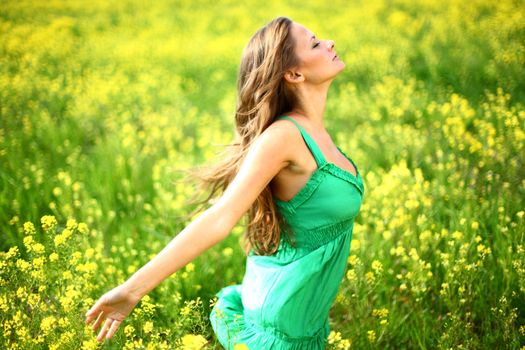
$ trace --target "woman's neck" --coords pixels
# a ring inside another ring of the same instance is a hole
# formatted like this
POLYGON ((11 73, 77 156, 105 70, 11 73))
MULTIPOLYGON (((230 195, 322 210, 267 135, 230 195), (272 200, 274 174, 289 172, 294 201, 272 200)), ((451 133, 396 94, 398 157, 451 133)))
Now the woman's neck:
POLYGON ((325 130, 324 125, 324 114, 328 90, 330 82, 320 85, 303 85, 297 88, 296 92, 298 101, 298 105, 293 108, 293 112, 308 118, 313 127, 319 130, 325 130))

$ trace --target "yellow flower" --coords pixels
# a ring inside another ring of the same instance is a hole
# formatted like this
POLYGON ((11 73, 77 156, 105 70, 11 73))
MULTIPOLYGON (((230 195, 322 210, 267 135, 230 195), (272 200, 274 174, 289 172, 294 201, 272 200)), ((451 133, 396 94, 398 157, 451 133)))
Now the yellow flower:
POLYGON ((26 247, 28 252, 31 252, 33 247, 32 248, 33 237, 30 235, 26 236, 25 236, 23 240, 23 243, 26 247))
POLYGON ((28 333, 27 327, 21 326, 16 329, 16 333, 20 338, 24 338, 28 333))
POLYGON ((95 250, 92 248, 88 248, 85 252, 85 257, 87 258, 91 258, 94 254, 95 250))
POLYGON ((355 265, 359 262, 359 258, 355 255, 351 255, 348 259, 348 263, 351 265, 355 265))
POLYGON ((65 237, 63 235, 59 234, 55 236, 54 241, 56 247, 57 247, 64 243, 65 241, 65 237))
POLYGON ((69 229, 67 228, 62 231, 62 235, 64 238, 65 239, 69 238, 72 234, 72 231, 69 229))
POLYGON ((458 232, 457 230, 452 233, 452 236, 454 239, 459 241, 460 240, 463 238, 463 233, 459 231, 458 232))
POLYGON ((63 333, 62 334, 60 337, 59 342, 65 343, 69 342, 73 339, 74 339, 75 334, 71 331, 67 331, 63 333))
POLYGON ((14 225, 19 222, 19 218, 18 216, 14 216, 10 219, 9 223, 10 225, 14 225))
POLYGON ((35 243, 34 245, 33 243, 32 250, 37 254, 41 254, 45 252, 45 246, 39 243, 35 243))
POLYGON ((79 264, 75 267, 75 271, 87 273, 95 271, 97 267, 95 263, 91 262, 92 263, 79 264))
POLYGON ((328 343, 330 344, 334 344, 338 342, 342 339, 341 333, 332 330, 329 335, 328 338, 328 343))
POLYGON ((373 309, 372 314, 373 316, 383 318, 387 317, 389 312, 388 309, 384 308, 380 309, 373 309))
POLYGON ((76 252, 72 253, 72 257, 70 261, 70 262, 72 265, 76 265, 77 264, 79 259, 82 257, 82 253, 79 251, 74 251, 76 252))
POLYGON ((31 278, 37 280, 43 281, 45 278, 45 277, 44 273, 42 269, 31 271, 31 278))
POLYGON ((419 237, 421 241, 425 241, 430 239, 431 237, 431 231, 427 230, 424 230, 420 235, 419 237))
POLYGON ((9 259, 17 256, 19 251, 17 246, 13 246, 15 247, 11 247, 8 252, 4 255, 5 259, 5 260, 9 260, 9 259))
POLYGON ((60 187, 57 187, 53 188, 52 192, 55 197, 59 197, 62 193, 62 191, 60 187))
POLYGON ((9 309, 9 305, 7 301, 7 296, 5 295, 0 295, 0 311, 4 312, 6 313, 9 309))
POLYGON ((198 350, 203 348, 203 347, 207 342, 207 340, 201 335, 187 334, 182 337, 182 349, 187 350, 198 350))
POLYGON ((181 308, 180 313, 183 316, 188 316, 191 312, 191 306, 189 305, 185 305, 185 306, 181 308))
POLYGON ((89 340, 85 341, 83 341, 81 350, 93 350, 97 349, 100 343, 97 341, 95 337, 94 337, 89 340))
POLYGON ((194 264, 190 262, 190 263, 187 264, 185 268, 185 270, 189 272, 194 271, 195 266, 194 264))
POLYGON ((68 219, 66 224, 66 228, 70 230, 74 230, 76 229, 78 225, 75 219, 68 219))
POLYGON ((375 281, 375 277, 374 273, 370 271, 365 274, 365 277, 368 283, 371 284, 375 281))
POLYGON ((150 321, 146 321, 143 327, 143 329, 144 333, 148 334, 149 333, 153 330, 153 323, 150 321))
POLYGON ((447 294, 449 288, 449 284, 447 283, 442 283, 441 287, 440 294, 443 295, 447 294))
POLYGON ((396 246, 394 253, 395 251, 395 255, 399 256, 403 256, 405 253, 405 248, 402 246, 398 246, 397 248, 396 246))
POLYGON ((415 261, 418 261, 419 260, 419 256, 416 249, 415 248, 411 248, 409 254, 411 258, 415 261))
POLYGON ((83 234, 89 233, 88 232, 88 226, 84 223, 82 222, 78 224, 78 231, 83 234))
POLYGON ((134 333, 135 332, 135 328, 131 325, 127 325, 124 329, 124 334, 125 332, 126 337, 131 337, 134 333))
POLYGON ((37 268, 42 268, 45 262, 45 258, 41 257, 40 257, 33 259, 32 263, 33 267, 39 269, 37 268))
POLYGON ((26 222, 23 224, 23 228, 24 232, 28 235, 33 234, 36 232, 34 224, 31 222, 26 222))
POLYGON ((223 249, 222 254, 226 257, 228 257, 232 255, 233 251, 234 250, 230 247, 228 247, 223 249))
POLYGON ((23 259, 17 259, 16 263, 16 267, 21 271, 27 271, 29 269, 30 265, 28 262, 23 259))
POLYGON ((46 215, 41 218, 42 229, 43 227, 44 231, 48 231, 54 228, 57 224, 56 218, 54 216, 50 215, 46 215))
POLYGON ((348 350, 351 348, 351 343, 349 339, 341 339, 341 340, 338 346, 339 349, 348 350))
POLYGON ((63 309, 67 312, 71 310, 78 297, 80 296, 80 292, 72 288, 74 287, 70 285, 65 293, 65 295, 59 298, 60 303, 63 309))
POLYGON ((377 273, 378 273, 382 272, 383 268, 382 263, 380 261, 376 260, 375 259, 372 263, 372 269, 377 273))
POLYGON ((56 253, 54 252, 50 254, 49 257, 49 261, 52 262, 57 261, 59 257, 60 256, 56 253))
POLYGON ((367 333, 367 337, 370 343, 371 341, 371 343, 375 342, 376 338, 376 334, 374 330, 369 330, 367 333))
POLYGON ((248 346, 245 344, 237 344, 234 346, 234 350, 249 350, 248 346))
POLYGON ((20 287, 17 289, 16 296, 21 299, 25 298, 25 297, 27 294, 25 287, 20 287))
POLYGON ((350 281, 355 281, 357 277, 354 269, 349 269, 346 274, 347 279, 350 281))
POLYGON ((44 335, 47 335, 51 329, 53 329, 56 322, 56 318, 53 316, 50 316, 43 318, 40 325, 40 329, 44 332, 44 335))
POLYGON ((28 304, 32 307, 34 308, 40 301, 40 295, 36 293, 30 293, 28 297, 28 304))

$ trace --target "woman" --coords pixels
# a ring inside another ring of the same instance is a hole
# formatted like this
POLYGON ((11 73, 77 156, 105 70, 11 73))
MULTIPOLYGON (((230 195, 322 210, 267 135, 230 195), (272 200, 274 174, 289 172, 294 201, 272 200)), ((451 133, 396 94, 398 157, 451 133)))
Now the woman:
POLYGON ((239 72, 234 151, 224 162, 202 177, 212 186, 212 194, 222 187, 222 196, 183 230, 154 258, 121 285, 102 296, 86 314, 87 325, 95 319, 94 330, 105 320, 97 339, 111 338, 125 317, 129 315, 140 299, 165 279, 224 238, 246 212, 250 220, 243 242, 247 255, 246 271, 242 284, 225 287, 217 293, 218 299, 211 312, 210 321, 220 343, 229 350, 236 344, 245 344, 250 349, 324 349, 329 331, 328 314, 344 274, 349 253, 354 220, 360 208, 364 191, 363 181, 354 162, 333 143, 323 124, 326 99, 330 83, 346 66, 335 53, 333 40, 318 40, 313 33, 302 25, 280 16, 257 31, 244 49, 239 72))

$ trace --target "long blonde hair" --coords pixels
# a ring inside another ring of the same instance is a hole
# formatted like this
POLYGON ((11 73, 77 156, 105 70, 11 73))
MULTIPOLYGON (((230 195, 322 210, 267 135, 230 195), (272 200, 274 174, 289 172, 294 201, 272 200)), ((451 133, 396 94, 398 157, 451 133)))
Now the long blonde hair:
MULTIPOLYGON (((292 109, 296 102, 295 96, 285 84, 283 77, 286 70, 298 64, 298 59, 295 53, 295 42, 291 34, 292 19, 279 16, 255 32, 244 49, 241 58, 237 86, 238 91, 235 118, 236 129, 235 138, 221 157, 222 162, 207 168, 200 168, 194 173, 210 191, 208 197, 201 203, 207 203, 219 190, 223 193, 237 173, 250 147, 258 136, 281 114, 292 109)), ((255 255, 272 255, 277 251, 282 233, 281 224, 287 234, 283 235, 293 244, 291 231, 274 204, 270 188, 268 185, 260 194, 248 211, 248 226, 243 236, 242 247, 246 254, 253 248, 255 255)))

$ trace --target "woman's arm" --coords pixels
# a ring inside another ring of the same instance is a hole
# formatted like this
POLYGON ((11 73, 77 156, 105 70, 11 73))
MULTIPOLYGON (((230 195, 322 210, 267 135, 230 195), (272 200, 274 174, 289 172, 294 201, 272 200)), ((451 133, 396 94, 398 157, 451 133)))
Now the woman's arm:
POLYGON ((155 257, 131 276, 124 284, 136 298, 141 298, 165 279, 186 265, 208 249, 224 239, 257 198, 261 192, 281 169, 288 165, 290 158, 290 146, 289 141, 294 129, 279 123, 271 126, 263 132, 249 150, 236 176, 216 203, 200 215, 183 230, 155 257))
POLYGON ((292 127, 284 123, 275 123, 261 134, 248 152, 236 176, 216 203, 195 219, 183 230, 156 256, 132 275, 127 281, 104 294, 96 302, 85 314, 87 324, 95 320, 93 327, 94 331, 106 320, 99 333, 96 340, 110 339, 123 321, 132 311, 141 298, 165 279, 191 261, 203 252, 225 238, 234 226, 276 174, 290 162, 292 153, 289 140, 294 136, 292 127))

